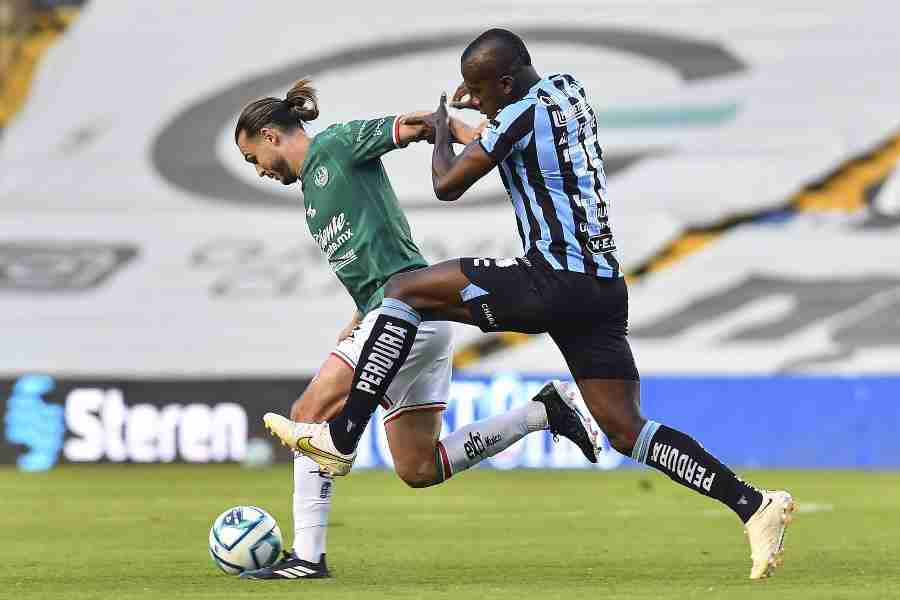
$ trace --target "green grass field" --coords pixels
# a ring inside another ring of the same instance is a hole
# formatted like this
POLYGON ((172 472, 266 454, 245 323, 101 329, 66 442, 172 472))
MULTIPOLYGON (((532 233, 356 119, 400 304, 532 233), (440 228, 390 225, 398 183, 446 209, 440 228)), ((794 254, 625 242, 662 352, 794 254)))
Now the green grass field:
POLYGON ((288 465, 251 473, 232 466, 67 466, 42 475, 0 470, 0 532, 0 597, 13 599, 192 598, 226 600, 300 593, 309 598, 601 598, 605 599, 766 598, 791 599, 898 598, 900 590, 900 474, 837 472, 748 472, 749 478, 767 486, 789 486, 802 510, 787 536, 787 563, 772 580, 748 581, 749 551, 737 519, 713 501, 695 495, 650 472, 470 472, 434 489, 410 490, 388 472, 362 472, 337 481, 328 553, 333 579, 290 582, 248 582, 219 573, 206 552, 207 536, 212 519, 228 506, 250 502, 268 509, 279 521, 288 544, 291 538, 291 472, 288 465))

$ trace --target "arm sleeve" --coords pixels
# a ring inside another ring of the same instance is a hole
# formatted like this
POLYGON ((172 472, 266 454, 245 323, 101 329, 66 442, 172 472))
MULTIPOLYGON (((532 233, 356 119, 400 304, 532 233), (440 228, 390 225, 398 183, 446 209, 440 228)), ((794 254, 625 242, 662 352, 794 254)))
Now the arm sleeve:
POLYGON ((350 121, 350 143, 353 160, 358 163, 364 162, 375 159, 388 152, 399 147, 398 142, 398 133, 397 128, 399 124, 396 115, 368 120, 350 121))
POLYGON ((527 145, 534 128, 534 105, 525 103, 516 103, 505 108, 493 119, 489 123, 480 136, 480 142, 484 150, 495 162, 499 163, 508 157, 514 150, 519 149, 527 145))

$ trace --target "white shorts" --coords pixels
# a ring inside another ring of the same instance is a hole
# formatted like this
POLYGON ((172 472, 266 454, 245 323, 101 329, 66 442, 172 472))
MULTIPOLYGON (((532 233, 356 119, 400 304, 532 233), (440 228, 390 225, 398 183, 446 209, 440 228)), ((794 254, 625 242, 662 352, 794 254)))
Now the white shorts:
MULTIPOLYGON (((382 401, 384 412, 383 418, 385 423, 408 411, 417 410, 445 410, 449 396, 453 354, 452 327, 450 323, 441 321, 422 322, 407 360, 400 369, 382 401)), ((364 344, 368 337, 379 313, 375 310, 369 313, 353 331, 351 335, 339 343, 332 353, 355 370, 364 344)))

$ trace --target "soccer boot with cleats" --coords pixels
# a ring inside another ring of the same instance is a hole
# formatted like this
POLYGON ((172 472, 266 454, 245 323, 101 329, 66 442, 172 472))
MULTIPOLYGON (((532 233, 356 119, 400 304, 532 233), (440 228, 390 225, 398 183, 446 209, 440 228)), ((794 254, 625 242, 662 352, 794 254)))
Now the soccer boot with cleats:
POLYGON ((543 403, 547 411, 548 427, 555 440, 561 435, 574 443, 591 463, 596 463, 598 459, 598 432, 594 427, 585 407, 578 408, 579 398, 576 392, 568 388, 566 384, 557 380, 553 380, 545 385, 532 400, 543 403))
POLYGON ((293 421, 275 413, 266 413, 263 418, 265 426, 273 435, 279 438, 284 445, 312 459, 326 472, 332 475, 341 476, 347 475, 351 469, 356 453, 345 454, 336 449, 332 440, 328 423, 305 423, 293 421))
POLYGON ((775 570, 783 564, 784 548, 784 541, 786 529, 793 519, 793 514, 796 510, 796 505, 791 495, 785 491, 762 490, 762 504, 745 525, 745 531, 751 546, 751 558, 753 562, 749 578, 754 580, 767 578, 773 574, 775 570))
POLYGON ((255 570, 243 571, 239 578, 257 580, 279 580, 302 579, 314 579, 331 577, 325 559, 325 554, 321 555, 318 563, 312 563, 299 558, 292 552, 284 552, 282 560, 270 566, 255 570))

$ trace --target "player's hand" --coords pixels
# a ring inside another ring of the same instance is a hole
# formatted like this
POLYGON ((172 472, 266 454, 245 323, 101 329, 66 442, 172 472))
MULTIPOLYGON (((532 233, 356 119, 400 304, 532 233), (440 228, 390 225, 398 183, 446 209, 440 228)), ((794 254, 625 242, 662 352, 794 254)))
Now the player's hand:
POLYGON ((457 88, 451 100, 451 107, 458 109, 467 109, 480 110, 480 102, 472 96, 464 82, 463 81, 457 88))
POLYGON ((481 134, 488 122, 485 120, 475 127, 473 127, 455 117, 450 117, 449 124, 452 140, 455 143, 466 145, 480 138, 481 134))
POLYGON ((439 129, 445 131, 449 131, 449 116, 447 106, 447 96, 446 92, 442 92, 437 110, 433 113, 435 118, 434 123, 435 130, 439 129))
POLYGON ((447 96, 445 92, 441 96, 437 110, 432 113, 423 113, 419 112, 403 115, 400 122, 402 127, 422 127, 429 135, 420 139, 425 139, 430 143, 434 143, 434 132, 440 129, 446 132, 453 142, 453 136, 446 104, 447 96))
POLYGON ((400 125, 399 135, 400 139, 400 145, 404 146, 411 142, 426 141, 433 144, 434 138, 434 124, 424 118, 432 114, 427 111, 418 111, 402 115, 398 118, 400 125))
POLYGON ((339 343, 352 335, 353 332, 359 324, 361 320, 361 317, 358 312, 355 312, 353 317, 349 323, 342 329, 337 338, 337 342, 339 343))

